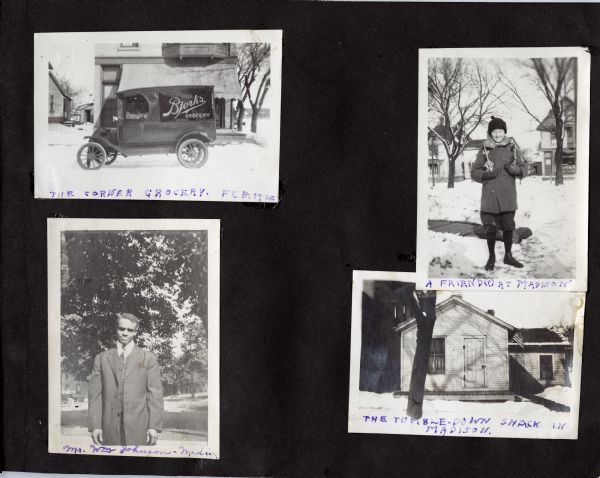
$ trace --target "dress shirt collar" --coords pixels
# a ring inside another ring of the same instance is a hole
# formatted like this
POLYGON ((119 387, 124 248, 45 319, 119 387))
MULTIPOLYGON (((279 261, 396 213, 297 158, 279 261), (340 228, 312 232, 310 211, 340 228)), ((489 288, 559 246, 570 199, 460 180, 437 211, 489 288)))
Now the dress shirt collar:
POLYGON ((121 343, 117 341, 116 345, 117 349, 117 352, 119 356, 120 356, 123 352, 125 361, 130 354, 135 346, 135 345, 134 341, 129 342, 124 348, 121 343))

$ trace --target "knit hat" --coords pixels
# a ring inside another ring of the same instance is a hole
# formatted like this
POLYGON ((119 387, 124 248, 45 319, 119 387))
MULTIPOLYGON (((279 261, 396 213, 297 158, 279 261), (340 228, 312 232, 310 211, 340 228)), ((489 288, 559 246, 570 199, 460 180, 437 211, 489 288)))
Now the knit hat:
POLYGON ((501 119, 493 116, 490 118, 492 118, 488 125, 488 136, 493 131, 497 129, 503 129, 505 133, 507 132, 507 128, 506 123, 501 119))

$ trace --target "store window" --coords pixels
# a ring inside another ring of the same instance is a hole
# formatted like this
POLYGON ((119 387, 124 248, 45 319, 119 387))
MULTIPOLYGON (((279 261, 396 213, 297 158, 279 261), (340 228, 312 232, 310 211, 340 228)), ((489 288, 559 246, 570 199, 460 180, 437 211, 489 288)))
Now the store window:
POLYGON ((568 146, 569 145, 574 141, 574 132, 572 127, 566 127, 565 129, 565 133, 568 146))
POLYGON ((116 95, 118 87, 118 83, 120 78, 120 68, 118 65, 114 66, 109 66, 107 65, 102 68, 102 105, 100 125, 104 127, 110 127, 114 126, 113 117, 117 115, 117 99, 116 95))
POLYGON ((119 50, 139 50, 140 46, 139 47, 139 43, 120 43, 119 46, 119 50))
POLYGON ((225 128, 226 124, 226 100, 223 98, 214 98, 215 106, 215 110, 216 128, 225 128))
POLYGON ((445 338, 433 338, 431 344, 429 356, 428 369, 428 374, 445 374, 445 338))
POLYGON ((127 121, 146 121, 149 110, 149 105, 147 101, 144 96, 140 95, 133 95, 125 98, 123 102, 124 108, 124 119, 127 121))

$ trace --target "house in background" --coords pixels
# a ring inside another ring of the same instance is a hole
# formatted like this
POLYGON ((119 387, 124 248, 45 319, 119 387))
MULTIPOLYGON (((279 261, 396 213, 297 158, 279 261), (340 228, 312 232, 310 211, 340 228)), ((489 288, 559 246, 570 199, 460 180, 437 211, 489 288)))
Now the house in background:
POLYGON ((72 375, 63 371, 61 374, 61 391, 62 403, 66 404, 70 401, 79 402, 87 401, 88 395, 88 380, 78 380, 72 375))
MULTIPOLYGON (((553 113, 551 109, 536 129, 540 132, 540 141, 538 149, 541 154, 542 158, 535 166, 539 174, 547 176, 554 175, 556 171, 554 163, 557 143, 556 137, 547 130, 554 130, 555 121, 553 113)), ((565 117, 564 126, 563 149, 562 160, 565 173, 574 172, 576 161, 576 111, 575 104, 570 98, 564 98, 564 105, 565 117)))
MULTIPOLYGON (((442 142, 437 135, 448 139, 451 131, 444 125, 444 120, 441 116, 438 123, 434 128, 435 133, 428 131, 428 165, 429 169, 428 176, 428 181, 442 182, 447 181, 449 172, 449 161, 447 153, 442 142)), ((471 168, 476 159, 485 139, 473 139, 469 138, 466 146, 455 162, 455 181, 463 181, 471 178, 471 168)), ((507 139, 514 141, 518 145, 513 137, 507 139)))
POLYGON ((509 347, 511 374, 511 390, 520 393, 538 393, 549 386, 564 385, 570 386, 570 376, 572 360, 572 348, 568 337, 546 328, 535 328, 533 329, 521 329, 516 332, 509 343, 509 347))
POLYGON ((132 43, 121 43, 117 44, 96 44, 95 71, 94 117, 97 122, 96 126, 111 127, 118 107, 117 92, 142 87, 191 86, 214 86, 214 107, 217 131, 217 137, 235 134, 235 109, 238 101, 242 96, 236 68, 236 45, 232 43, 161 43, 152 44, 132 43))
POLYGON ((48 105, 48 122, 50 123, 61 122, 67 120, 71 111, 72 99, 62 90, 53 72, 53 67, 51 63, 48 63, 49 73, 48 105))
MULTIPOLYGON (((437 318, 434 329, 424 393, 430 398, 441 398, 451 400, 471 400, 480 401, 514 400, 516 395, 527 395, 538 393, 548 386, 569 384, 568 375, 570 368, 570 343, 549 329, 518 329, 496 317, 493 310, 484 311, 462 299, 460 295, 454 295, 437 305, 437 318)), ((416 343, 417 324, 413 317, 398 324, 394 329, 400 336, 400 386, 396 395, 408 394, 416 343)))
POLYGON ((73 109, 73 113, 77 114, 79 117, 79 123, 94 123, 94 102, 89 102, 91 103, 86 103, 79 106, 73 109))
MULTIPOLYGON (((448 180, 449 168, 449 162, 446 150, 442 142, 437 135, 443 138, 450 139, 451 132, 446 126, 443 117, 440 117, 438 124, 432 129, 436 132, 428 131, 428 150, 429 148, 428 163, 429 169, 428 180, 432 181, 435 176, 435 182, 442 182, 448 180)), ((470 169, 467 158, 469 155, 467 151, 463 151, 460 156, 456 159, 455 166, 455 181, 462 181, 470 178, 470 169)))

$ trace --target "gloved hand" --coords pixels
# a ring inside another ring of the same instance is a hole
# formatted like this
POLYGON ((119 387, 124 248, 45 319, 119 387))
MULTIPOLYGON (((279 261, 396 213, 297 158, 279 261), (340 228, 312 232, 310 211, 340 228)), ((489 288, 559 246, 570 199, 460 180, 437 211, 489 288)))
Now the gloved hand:
POLYGON ((506 163, 504 167, 507 173, 512 176, 521 176, 522 174, 521 168, 514 163, 506 163))
POLYGON ((482 174, 482 180, 488 180, 496 178, 498 173, 498 169, 496 168, 495 168, 490 171, 487 171, 482 174))

